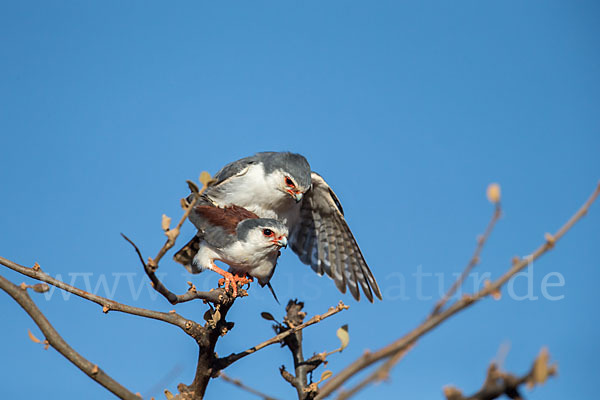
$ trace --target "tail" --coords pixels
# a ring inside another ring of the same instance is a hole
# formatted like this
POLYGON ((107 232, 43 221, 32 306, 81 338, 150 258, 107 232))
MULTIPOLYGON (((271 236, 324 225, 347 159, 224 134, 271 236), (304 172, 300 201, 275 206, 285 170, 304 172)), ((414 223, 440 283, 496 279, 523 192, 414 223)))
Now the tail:
POLYGON ((270 282, 265 283, 271 292, 274 298, 279 305, 280 303, 276 295, 272 286, 271 286, 270 282))
POLYGON ((177 262, 185 266, 188 271, 192 273, 198 273, 199 271, 193 267, 193 261, 194 257, 198 251, 200 246, 200 240, 198 236, 194 236, 190 241, 173 256, 173 259, 177 262))

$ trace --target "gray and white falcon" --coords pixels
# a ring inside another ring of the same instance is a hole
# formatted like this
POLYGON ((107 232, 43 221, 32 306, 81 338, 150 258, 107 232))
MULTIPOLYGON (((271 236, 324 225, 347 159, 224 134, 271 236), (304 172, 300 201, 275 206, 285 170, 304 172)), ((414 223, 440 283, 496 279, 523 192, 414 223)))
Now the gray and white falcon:
MULTIPOLYGON (((286 224, 290 232, 289 241, 291 247, 303 263, 309 265, 321 276, 324 272, 333 279, 338 289, 343 293, 348 289, 356 300, 360 299, 359 285, 369 301, 373 302, 373 294, 381 299, 381 293, 373 275, 368 266, 351 231, 346 222, 341 204, 334 192, 320 175, 311 170, 309 163, 302 155, 288 152, 264 152, 229 163, 219 171, 203 194, 199 204, 215 205, 219 207, 235 205, 245 208, 262 218, 271 218, 279 220, 286 224)), ((199 238, 197 236, 175 255, 175 260, 188 266, 197 251, 199 238)), ((199 236, 203 235, 201 218, 193 211, 188 219, 199 229, 199 236)))
POLYGON ((198 249, 191 264, 186 266, 191 273, 199 273, 206 269, 211 270, 223 276, 223 281, 226 292, 231 285, 235 298, 239 283, 244 284, 251 282, 253 278, 257 278, 261 286, 268 285, 276 300, 278 300, 269 282, 273 274, 282 247, 287 247, 288 241, 288 228, 284 223, 275 219, 261 218, 244 208, 234 205, 221 208, 209 205, 201 205, 195 207, 196 220, 203 232, 202 236, 198 241, 198 249), (225 271, 215 265, 215 260, 219 260, 229 265, 229 271, 225 271))

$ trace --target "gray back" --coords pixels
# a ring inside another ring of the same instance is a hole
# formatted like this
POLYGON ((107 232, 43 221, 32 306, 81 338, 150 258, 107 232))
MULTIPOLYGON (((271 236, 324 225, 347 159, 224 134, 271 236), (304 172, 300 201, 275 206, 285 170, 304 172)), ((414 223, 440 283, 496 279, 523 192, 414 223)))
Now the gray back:
POLYGON ((236 240, 235 236, 225 231, 222 227, 216 226, 210 226, 205 229, 202 237, 210 246, 221 249, 233 244, 236 240))

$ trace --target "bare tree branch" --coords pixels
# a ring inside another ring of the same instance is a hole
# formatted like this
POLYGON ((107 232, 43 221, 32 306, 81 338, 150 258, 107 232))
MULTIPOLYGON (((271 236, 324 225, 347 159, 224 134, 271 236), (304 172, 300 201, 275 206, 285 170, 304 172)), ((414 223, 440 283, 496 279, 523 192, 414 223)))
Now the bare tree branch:
POLYGON ((207 321, 203 328, 203 335, 198 338, 199 352, 195 376, 193 381, 189 386, 184 384, 177 385, 180 393, 175 399, 202 399, 211 378, 216 378, 220 369, 217 362, 217 356, 215 349, 218 339, 232 329, 234 325, 233 322, 227 322, 225 318, 234 301, 228 303, 216 305, 215 310, 209 310, 205 316, 207 321))
POLYGON ((342 391, 338 394, 337 400, 343 400, 351 398, 353 396, 368 385, 375 382, 380 382, 388 379, 390 370, 413 348, 417 341, 415 341, 401 351, 399 351, 385 361, 382 366, 377 369, 353 387, 350 389, 342 391))
POLYGON ((433 315, 438 314, 450 298, 453 296, 457 289, 461 287, 464 281, 471 271, 480 261, 480 254, 494 227, 501 215, 501 207, 498 201, 495 205, 494 212, 483 235, 479 236, 477 240, 477 246, 470 260, 459 277, 449 289, 445 295, 439 300, 431 314, 433 315))
MULTIPOLYGON (((282 341, 291 352, 294 365, 295 375, 287 371, 283 364, 280 368, 280 373, 282 377, 296 389, 299 400, 312 400, 318 392, 318 382, 312 382, 312 372, 324 362, 328 354, 327 352, 315 354, 307 360, 304 359, 303 346, 303 338, 302 331, 298 331, 288 336, 282 341), (311 383, 308 382, 308 374, 311 374, 311 383)), ((301 325, 307 313, 302 311, 304 303, 294 300, 290 300, 286 307, 286 313, 283 324, 278 323, 274 327, 276 331, 281 332, 289 331, 295 326, 301 325)))
POLYGON ((85 299, 93 302, 103 307, 103 312, 116 311, 158 320, 177 326, 193 337, 197 336, 197 331, 203 327, 191 320, 189 320, 174 312, 165 313, 126 305, 85 291, 65 283, 52 277, 41 270, 37 264, 32 268, 20 265, 0 256, 0 264, 26 276, 49 284, 85 299))
POLYGON ((350 307, 340 301, 336 307, 330 307, 328 311, 322 314, 313 316, 311 319, 306 322, 290 327, 290 329, 282 332, 272 338, 239 353, 233 353, 228 356, 221 358, 217 361, 220 369, 223 369, 242 358, 261 350, 263 348, 273 344, 280 343, 287 337, 298 332, 307 327, 317 323, 350 307))
POLYGON ((186 293, 182 295, 177 295, 170 291, 158 278, 155 273, 157 267, 152 267, 144 261, 142 254, 137 245, 125 235, 121 232, 121 236, 133 246, 143 266, 144 270, 151 281, 152 286, 155 290, 166 298, 172 305, 198 299, 209 301, 216 304, 226 303, 232 300, 230 299, 224 289, 216 289, 206 292, 201 292, 197 291, 194 285, 190 283, 190 287, 186 293))
POLYGON ((331 378, 320 390, 316 398, 321 399, 327 397, 358 372, 379 361, 393 356, 399 352, 403 352, 421 337, 455 314, 472 305, 487 296, 497 291, 513 276, 528 266, 532 262, 553 248, 556 242, 562 238, 567 231, 588 212, 590 206, 596 199, 600 193, 600 182, 593 193, 580 209, 553 235, 546 234, 544 243, 540 246, 530 255, 522 259, 514 260, 512 267, 501 277, 473 295, 465 295, 447 308, 437 314, 430 316, 416 328, 404 336, 375 352, 365 354, 356 360, 339 373, 331 378))
MULTIPOLYGON (((316 393, 309 389, 307 376, 308 372, 314 370, 318 365, 311 368, 310 364, 306 363, 304 359, 302 331, 297 331, 289 335, 284 338, 284 343, 291 350, 295 372, 295 376, 289 381, 297 390, 299 400, 312 399, 316 393)), ((284 324, 288 326, 279 325, 276 327, 280 330, 285 329, 289 331, 292 327, 301 325, 306 315, 303 310, 304 304, 296 300, 290 300, 286 308, 287 313, 284 319, 284 324)))
MULTIPOLYGON (((464 281, 471 271, 480 261, 480 255, 495 226, 501 215, 501 208, 499 200, 494 203, 494 211, 483 235, 478 236, 477 241, 477 245, 472 256, 459 277, 437 303, 430 315, 431 316, 438 314, 449 300, 462 285, 464 281)), ((408 347, 398 352, 388 359, 375 371, 352 388, 339 394, 338 399, 348 399, 369 384, 378 381, 382 381, 388 378, 391 370, 417 342, 415 341, 408 347)))
POLYGON ((28 294, 26 289, 23 289, 0 276, 0 287, 16 301, 30 316, 41 330, 49 344, 72 363, 92 379, 101 385, 121 399, 128 400, 138 400, 141 398, 131 392, 113 379, 97 366, 86 359, 78 353, 71 347, 67 343, 58 333, 35 304, 28 294))
MULTIPOLYGON (((473 268, 479 263, 479 256, 501 214, 499 202, 495 202, 495 211, 470 260, 460 276, 440 300, 426 320, 409 333, 377 351, 363 355, 319 388, 319 384, 331 375, 331 371, 326 371, 319 382, 309 382, 308 375, 325 362, 327 356, 337 351, 318 353, 305 360, 302 345, 302 330, 349 307, 341 302, 324 313, 304 322, 303 302, 289 301, 284 324, 278 323, 275 328, 278 334, 272 338, 242 352, 219 358, 214 351, 218 340, 234 327, 234 323, 226 321, 226 316, 236 299, 222 289, 214 289, 208 292, 198 292, 192 282, 186 294, 175 295, 155 276, 159 261, 174 244, 182 225, 209 182, 205 181, 201 192, 193 183, 188 182, 194 194, 192 202, 183 204, 185 214, 174 229, 169 228, 170 219, 163 215, 163 228, 168 239, 154 259, 150 258, 145 262, 140 250, 128 237, 122 235, 134 248, 154 289, 173 304, 199 299, 216 305, 205 313, 206 322, 203 326, 172 312, 166 313, 128 306, 87 292, 67 284, 44 273, 37 264, 32 268, 25 267, 0 257, 0 264, 22 274, 54 286, 100 305, 105 313, 112 310, 155 319, 180 327, 198 343, 199 351, 194 380, 190 385, 178 384, 179 393, 174 399, 203 399, 209 380, 218 376, 220 372, 231 364, 272 344, 282 343, 290 349, 294 363, 294 375, 281 366, 281 376, 295 388, 301 400, 319 399, 327 397, 358 372, 380 361, 385 360, 376 370, 348 391, 340 393, 339 398, 345 399, 355 394, 372 382, 385 379, 391 370, 417 342, 422 337, 447 319, 485 297, 497 293, 508 280, 551 249, 574 224, 585 215, 600 193, 600 184, 579 211, 553 235, 546 234, 544 243, 530 255, 522 259, 513 260, 513 266, 495 281, 488 283, 473 295, 466 295, 446 306, 473 268)), ((23 284, 20 288, 0 276, 0 287, 12 296, 31 316, 46 336, 48 342, 84 372, 121 398, 138 398, 78 354, 59 336, 33 302, 25 290, 29 287, 39 291, 45 288, 23 284)), ((535 370, 536 361, 530 372, 520 378, 502 372, 494 365, 490 366, 487 379, 481 390, 466 398, 456 388, 446 388, 448 400, 476 400, 493 399, 503 394, 510 396, 518 395, 518 385, 538 379, 535 370)), ((268 399, 272 398, 222 374, 224 379, 247 391, 268 399)))
MULTIPOLYGON (((170 249, 173 247, 180 232, 181 227, 189 215, 200 198, 201 194, 206 190, 210 181, 206 179, 203 183, 203 187, 199 191, 196 184, 188 180, 187 182, 190 189, 194 194, 191 202, 186 205, 184 214, 174 229, 167 228, 165 232, 167 239, 164 245, 163 245, 154 259, 150 258, 148 260, 148 265, 155 270, 158 268, 158 264, 161 259, 166 253, 170 249)), ((210 174, 207 178, 210 179, 210 174)))

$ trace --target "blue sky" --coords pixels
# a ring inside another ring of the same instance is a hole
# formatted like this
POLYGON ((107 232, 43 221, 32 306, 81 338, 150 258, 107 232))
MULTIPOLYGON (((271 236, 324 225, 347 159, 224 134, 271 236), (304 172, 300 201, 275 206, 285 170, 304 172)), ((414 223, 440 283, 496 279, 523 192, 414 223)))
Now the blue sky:
MULTIPOLYGON (((202 170, 214 173, 227 162, 265 149, 301 152, 340 196, 349 223, 384 293, 384 301, 371 304, 338 293, 332 281, 317 276, 289 251, 282 255, 273 283, 281 299, 302 298, 309 314, 320 313, 343 299, 351 309, 305 332, 305 348, 308 354, 337 348, 336 328, 348 323, 352 343, 342 354, 332 356, 327 367, 335 373, 368 349, 376 349, 415 327, 431 309, 440 289, 465 265, 493 210, 484 193, 489 182, 501 183, 504 214, 483 253, 477 273, 497 277, 508 268, 512 255, 527 255, 566 220, 590 194, 600 178, 600 58, 597 2, 518 1, 406 2, 395 1, 220 2, 3 2, 0 6, 0 126, 3 148, 0 160, 1 255, 27 266, 39 261, 44 271, 68 281, 128 304, 166 311, 174 308, 151 292, 132 249, 118 234, 123 231, 139 244, 145 256, 154 255, 165 239, 160 230, 160 215, 180 216, 179 199, 187 194, 186 179, 196 179, 202 170)), ((424 337, 392 374, 390 382, 370 388, 357 398, 394 397, 441 400, 443 385, 454 384, 469 393, 480 387, 487 366, 504 342, 511 345, 503 367, 522 374, 543 345, 548 346, 561 375, 527 396, 532 399, 591 398, 597 394, 600 317, 595 311, 599 264, 600 210, 597 205, 552 252, 536 262, 528 277, 515 279, 512 297, 505 288, 501 301, 485 300, 424 337), (542 291, 542 282, 559 283, 565 283, 542 291)), ((192 381, 197 346, 177 329, 154 321, 100 311, 98 306, 55 292, 33 297, 66 341, 134 392, 160 397, 163 389, 192 381)), ((0 301, 5 320, 1 334, 3 396, 105 399, 109 394, 52 350, 44 351, 27 338, 27 328, 41 336, 31 319, 4 293, 0 301)), ((269 324, 258 316, 262 310, 281 317, 283 310, 258 286, 229 313, 237 327, 218 343, 219 354, 242 350, 273 335, 269 324)), ((291 399, 295 392, 278 375, 281 363, 291 368, 291 356, 276 345, 232 366, 226 373, 274 396, 291 399)), ((159 270, 172 290, 184 292, 190 279, 208 289, 218 278, 207 274, 191 277, 167 257, 159 270)), ((239 389, 216 380, 209 386, 207 397, 239 394, 239 389)), ((178 313, 200 320, 205 307, 196 303, 177 306, 178 313)), ((2 268, 2 275, 20 284, 23 278, 2 268)), ((180 244, 194 233, 187 223, 180 244)))

